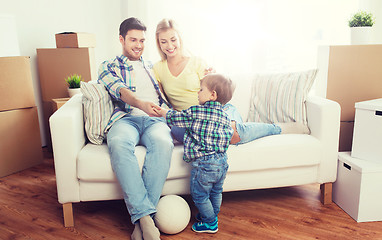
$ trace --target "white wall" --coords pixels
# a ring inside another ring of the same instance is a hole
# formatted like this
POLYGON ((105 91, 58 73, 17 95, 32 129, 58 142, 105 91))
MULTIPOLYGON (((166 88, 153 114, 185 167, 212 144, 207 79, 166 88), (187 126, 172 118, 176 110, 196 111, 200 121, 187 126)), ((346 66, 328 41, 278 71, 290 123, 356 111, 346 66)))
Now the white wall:
MULTIPOLYGON (((185 48, 195 55, 202 57, 210 65, 220 72, 224 72, 229 75, 236 73, 261 73, 295 71, 308 69, 316 66, 317 45, 344 45, 350 43, 350 35, 347 23, 348 17, 358 6, 360 0, 222 0, 195 0, 191 1, 169 0, 141 0, 135 2, 131 0, 131 4, 138 9, 147 9, 142 17, 148 28, 147 35, 149 39, 154 38, 155 27, 162 18, 173 18, 179 25, 185 48)), ((146 53, 150 59, 154 61, 159 60, 155 44, 146 44, 146 53)))
POLYGON ((0 15, 0 27, 1 31, 0 40, 0 57, 7 56, 20 56, 20 50, 19 46, 17 30, 14 16, 8 15, 0 15))
POLYGON ((373 43, 378 44, 382 44, 382 1, 380 0, 360 0, 359 7, 360 10, 364 10, 370 12, 374 15, 375 19, 375 23, 373 27, 372 42, 373 43))
MULTIPOLYGON (((118 31, 121 20, 121 3, 127 0, 112 0, 108 1, 102 0, 67 0, 63 1, 49 0, 18 0, 14 1, 4 0, 0 0, 0 15, 10 15, 14 17, 18 36, 20 55, 31 57, 31 66, 32 76, 34 83, 36 103, 39 110, 39 114, 41 133, 43 145, 46 145, 45 136, 42 121, 43 121, 42 106, 37 65, 36 48, 55 48, 55 34, 61 32, 67 31, 82 32, 88 32, 96 35, 97 46, 95 49, 95 58, 97 67, 103 61, 121 53, 121 49, 118 39, 118 31)), ((2 29, 0 29, 0 34, 2 34, 2 29)))

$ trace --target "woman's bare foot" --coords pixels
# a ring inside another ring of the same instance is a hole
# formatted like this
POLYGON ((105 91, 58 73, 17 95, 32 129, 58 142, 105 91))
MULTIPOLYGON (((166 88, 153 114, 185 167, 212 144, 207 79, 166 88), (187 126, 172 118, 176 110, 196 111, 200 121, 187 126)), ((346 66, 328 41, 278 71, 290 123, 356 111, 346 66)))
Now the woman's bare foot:
POLYGON ((230 142, 230 144, 237 144, 241 140, 236 128, 236 123, 235 121, 231 121, 231 127, 233 128, 234 132, 230 142))
POLYGON ((281 134, 310 134, 310 130, 307 126, 302 123, 298 122, 290 122, 286 123, 276 123, 274 124, 280 126, 281 130, 281 134))

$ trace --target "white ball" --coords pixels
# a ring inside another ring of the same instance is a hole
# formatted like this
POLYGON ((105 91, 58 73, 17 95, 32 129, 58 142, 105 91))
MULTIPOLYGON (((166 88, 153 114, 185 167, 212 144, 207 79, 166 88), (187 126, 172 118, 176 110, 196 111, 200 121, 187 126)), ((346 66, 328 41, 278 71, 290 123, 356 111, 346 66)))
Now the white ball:
POLYGON ((169 234, 176 234, 180 232, 185 229, 188 224, 190 220, 191 215, 191 211, 189 206, 187 202, 181 197, 176 195, 166 195, 161 198, 158 203, 157 208, 157 212, 154 217, 155 223, 161 232, 169 234))

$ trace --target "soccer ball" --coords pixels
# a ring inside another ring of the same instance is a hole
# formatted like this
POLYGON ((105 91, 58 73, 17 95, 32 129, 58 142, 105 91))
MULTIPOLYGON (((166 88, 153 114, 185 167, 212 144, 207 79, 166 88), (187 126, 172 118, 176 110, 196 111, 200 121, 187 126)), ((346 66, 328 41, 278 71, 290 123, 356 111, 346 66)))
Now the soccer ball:
POLYGON ((176 195, 166 195, 161 198, 158 203, 157 208, 157 212, 154 218, 155 223, 161 232, 168 234, 176 234, 180 232, 185 229, 188 224, 190 220, 191 215, 191 211, 189 206, 187 202, 181 197, 176 195))

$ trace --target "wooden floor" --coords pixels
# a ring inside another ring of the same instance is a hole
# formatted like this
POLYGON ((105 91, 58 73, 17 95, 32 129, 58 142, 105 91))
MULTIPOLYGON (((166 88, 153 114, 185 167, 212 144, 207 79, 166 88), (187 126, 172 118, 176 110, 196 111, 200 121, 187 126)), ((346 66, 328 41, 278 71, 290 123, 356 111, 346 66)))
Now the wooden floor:
MULTIPOLYGON (((198 234, 189 230, 197 211, 191 202, 190 196, 183 196, 188 202, 192 210, 192 218, 187 228, 182 232, 176 235, 162 235, 162 239, 217 239, 221 240, 242 239, 365 239, 382 239, 382 222, 357 223, 334 203, 324 207, 319 200, 319 185, 313 185, 305 186, 271 189, 224 193, 223 202, 219 216, 219 231, 215 234, 198 234)), ((57 201, 53 160, 49 152, 44 151, 45 159, 43 163, 37 166, 6 177, 0 178, 0 239, 34 239, 38 240, 57 239, 129 239, 133 227, 129 220, 129 216, 122 200, 112 201, 78 203, 74 205, 75 228, 63 228, 62 207, 57 201)))

